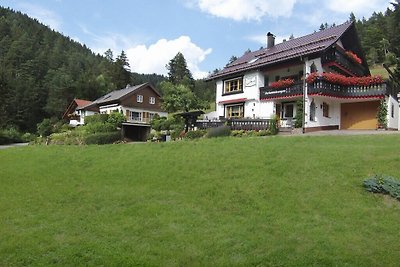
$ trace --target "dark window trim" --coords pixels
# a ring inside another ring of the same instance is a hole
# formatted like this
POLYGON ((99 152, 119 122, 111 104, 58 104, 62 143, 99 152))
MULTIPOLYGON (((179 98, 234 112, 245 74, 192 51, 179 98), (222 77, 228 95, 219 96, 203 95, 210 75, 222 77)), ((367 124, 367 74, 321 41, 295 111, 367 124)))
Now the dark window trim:
POLYGON ((223 84, 222 91, 222 96, 236 94, 243 93, 244 91, 244 83, 243 85, 244 81, 244 75, 240 76, 238 76, 230 78, 228 78, 224 80, 222 80, 223 84), (238 79, 241 79, 242 81, 242 90, 238 91, 228 92, 225 93, 225 84, 227 81, 236 80, 238 79))

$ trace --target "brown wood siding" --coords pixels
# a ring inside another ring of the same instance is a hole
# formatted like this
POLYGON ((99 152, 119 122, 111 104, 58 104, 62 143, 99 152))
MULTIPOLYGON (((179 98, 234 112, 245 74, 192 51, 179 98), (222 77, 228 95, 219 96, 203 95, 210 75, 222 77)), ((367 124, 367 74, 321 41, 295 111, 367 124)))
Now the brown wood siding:
POLYGON ((377 118, 376 118, 379 105, 379 101, 368 101, 370 102, 347 103, 341 103, 341 129, 376 129, 377 125, 377 118))
POLYGON ((133 107, 147 110, 156 111, 162 111, 161 106, 161 98, 154 91, 151 87, 147 86, 145 87, 122 99, 121 102, 122 105, 128 107, 133 107), (143 97, 143 102, 139 103, 137 101, 137 95, 142 95, 143 97), (155 104, 150 104, 149 101, 150 97, 154 97, 155 99, 155 104))

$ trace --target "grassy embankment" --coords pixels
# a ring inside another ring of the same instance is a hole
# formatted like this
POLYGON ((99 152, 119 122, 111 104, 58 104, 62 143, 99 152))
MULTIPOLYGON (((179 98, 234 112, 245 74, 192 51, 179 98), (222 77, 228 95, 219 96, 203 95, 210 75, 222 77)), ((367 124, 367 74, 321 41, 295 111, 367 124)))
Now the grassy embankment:
POLYGON ((46 146, 15 148, 0 151, 0 266, 90 265, 121 266, 133 265, 148 266, 249 266, 253 265, 294 266, 397 266, 400 261, 399 225, 400 217, 399 203, 381 195, 373 195, 362 188, 362 180, 376 173, 400 177, 400 135, 381 136, 305 137, 222 138, 185 142, 154 144, 90 146, 46 146))

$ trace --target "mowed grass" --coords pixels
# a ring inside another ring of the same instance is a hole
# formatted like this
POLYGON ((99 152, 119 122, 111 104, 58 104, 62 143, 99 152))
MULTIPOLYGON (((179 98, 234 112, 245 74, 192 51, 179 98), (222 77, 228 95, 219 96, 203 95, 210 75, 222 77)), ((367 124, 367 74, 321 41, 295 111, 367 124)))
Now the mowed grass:
POLYGON ((35 146, 0 150, 0 266, 44 266, 57 265, 80 266, 272 266, 398 266, 400 262, 400 204, 387 197, 366 192, 362 186, 363 179, 375 174, 384 174, 400 178, 400 135, 380 135, 376 136, 353 136, 238 138, 220 138, 186 142, 128 145, 86 146, 35 146))

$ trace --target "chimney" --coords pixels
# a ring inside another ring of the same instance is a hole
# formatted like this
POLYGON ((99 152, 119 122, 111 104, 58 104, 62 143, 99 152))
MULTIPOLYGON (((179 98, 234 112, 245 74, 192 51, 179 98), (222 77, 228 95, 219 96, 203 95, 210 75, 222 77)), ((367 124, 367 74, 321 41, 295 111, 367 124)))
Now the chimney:
POLYGON ((267 49, 272 48, 275 44, 275 36, 270 32, 268 32, 267 35, 267 49))

